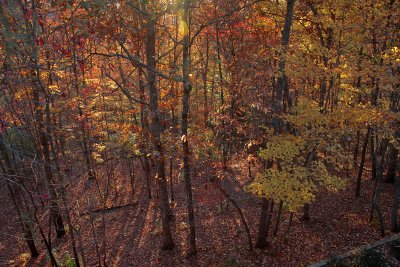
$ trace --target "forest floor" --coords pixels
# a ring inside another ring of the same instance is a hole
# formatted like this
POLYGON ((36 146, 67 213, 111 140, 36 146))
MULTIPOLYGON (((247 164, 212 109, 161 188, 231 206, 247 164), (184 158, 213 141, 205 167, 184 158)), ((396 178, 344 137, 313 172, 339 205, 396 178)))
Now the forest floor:
MULTIPOLYGON (((347 188, 339 193, 321 191, 311 206, 311 221, 303 221, 300 213, 294 216, 290 232, 286 239, 289 214, 283 213, 278 235, 269 239, 268 249, 249 252, 246 235, 238 213, 208 178, 210 173, 197 171, 193 179, 198 253, 196 259, 189 259, 186 255, 188 249, 186 243, 188 230, 183 182, 180 176, 175 177, 174 185, 175 199, 171 206, 174 214, 173 225, 173 232, 176 248, 171 251, 160 251, 161 232, 155 198, 148 198, 141 166, 136 163, 137 175, 133 195, 125 166, 118 166, 109 187, 109 195, 105 207, 118 207, 104 211, 87 212, 103 208, 98 200, 96 183, 77 178, 68 188, 69 204, 74 208, 72 214, 74 226, 82 230, 82 242, 88 266, 97 266, 98 255, 104 258, 105 251, 107 266, 277 266, 305 266, 326 258, 381 239, 377 221, 368 222, 373 184, 367 172, 364 173, 360 198, 354 198, 354 187, 355 175, 349 175, 347 188)), ((41 254, 35 261, 27 262, 28 255, 23 241, 18 238, 19 230, 13 208, 4 186, 0 191, 0 266, 49 266, 44 246, 38 243, 41 254)), ((241 208, 248 222, 254 243, 257 232, 260 209, 260 200, 245 191, 243 187, 249 183, 245 162, 231 160, 229 171, 221 181, 222 185, 241 208)), ((385 229, 389 230, 391 202, 393 193, 393 184, 383 184, 381 207, 385 223, 385 229)), ((53 238, 52 245, 59 259, 67 251, 72 255, 67 235, 60 239, 53 238)), ((106 187, 106 180, 99 182, 100 191, 106 187)), ((48 215, 43 211, 42 218, 44 225, 48 215)), ((391 235, 391 231, 386 230, 386 236, 391 235)), ((271 228, 275 225, 275 216, 271 228)))

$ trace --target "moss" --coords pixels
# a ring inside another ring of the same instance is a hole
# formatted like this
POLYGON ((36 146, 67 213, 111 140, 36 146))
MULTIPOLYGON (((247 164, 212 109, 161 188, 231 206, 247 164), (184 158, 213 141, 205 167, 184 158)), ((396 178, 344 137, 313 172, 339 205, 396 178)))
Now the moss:
POLYGON ((400 239, 393 241, 390 245, 390 249, 391 255, 395 258, 397 259, 395 260, 400 260, 400 239))
POLYGON ((379 252, 373 249, 369 249, 361 252, 355 255, 342 259, 333 259, 328 262, 325 266, 326 267, 381 267, 388 266, 388 265, 384 256, 379 252))
POLYGON ((238 266, 237 260, 236 259, 232 257, 229 257, 226 259, 225 266, 228 267, 238 266))
POLYGON ((347 264, 345 259, 333 259, 329 261, 325 266, 326 267, 348 267, 349 265, 347 264))
POLYGON ((385 258, 381 253, 374 249, 368 249, 370 250, 363 251, 358 257, 357 261, 358 265, 356 266, 365 267, 380 267, 387 266, 387 262, 385 258))

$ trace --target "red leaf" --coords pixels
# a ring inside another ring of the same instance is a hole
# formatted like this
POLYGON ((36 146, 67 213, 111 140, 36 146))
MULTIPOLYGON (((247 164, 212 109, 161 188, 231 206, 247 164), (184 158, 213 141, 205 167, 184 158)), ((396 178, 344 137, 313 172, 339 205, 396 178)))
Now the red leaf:
POLYGON ((0 133, 2 133, 6 131, 6 129, 7 125, 5 121, 1 120, 0 121, 0 133))
POLYGON ((82 49, 84 49, 85 43, 85 39, 84 38, 80 38, 78 42, 79 47, 82 49))
POLYGON ((55 42, 52 43, 52 44, 54 51, 59 52, 57 51, 62 51, 62 48, 60 44, 55 42))
POLYGON ((44 45, 44 41, 42 37, 37 37, 35 41, 35 43, 41 47, 45 46, 44 45))
POLYGON ((40 27, 43 27, 44 25, 44 20, 40 14, 38 18, 38 23, 40 27))
POLYGON ((24 14, 25 19, 28 21, 32 19, 32 15, 33 13, 32 9, 27 9, 24 14))
POLYGON ((81 72, 84 72, 85 68, 84 63, 83 61, 79 61, 79 67, 81 72))
POLYGON ((48 199, 51 197, 47 194, 43 194, 38 196, 42 199, 48 199))
POLYGON ((71 50, 69 49, 65 49, 65 51, 64 49, 62 53, 66 56, 71 56, 72 54, 71 50))

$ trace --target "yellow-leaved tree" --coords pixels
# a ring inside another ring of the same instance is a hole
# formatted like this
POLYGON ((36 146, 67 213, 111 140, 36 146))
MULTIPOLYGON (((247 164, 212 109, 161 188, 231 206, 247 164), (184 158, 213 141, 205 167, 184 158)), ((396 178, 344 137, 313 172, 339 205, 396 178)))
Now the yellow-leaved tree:
POLYGON ((324 188, 330 191, 337 191, 345 187, 347 181, 340 174, 345 170, 351 168, 351 158, 344 146, 350 137, 351 128, 345 128, 346 116, 340 116, 339 111, 329 114, 322 114, 319 110, 316 102, 303 100, 304 105, 299 105, 292 113, 283 117, 287 130, 284 134, 272 136, 265 147, 259 151, 260 158, 270 162, 271 167, 259 172, 253 182, 248 186, 248 190, 260 197, 271 199, 276 202, 282 201, 285 208, 291 212, 295 212, 305 205, 311 203, 315 198, 317 191, 324 188))

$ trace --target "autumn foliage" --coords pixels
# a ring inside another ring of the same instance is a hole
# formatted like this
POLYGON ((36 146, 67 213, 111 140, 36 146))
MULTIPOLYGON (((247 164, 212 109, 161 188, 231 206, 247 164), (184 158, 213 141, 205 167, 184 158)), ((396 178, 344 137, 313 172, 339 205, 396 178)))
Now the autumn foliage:
MULTIPOLYGON (((5 197, 1 205, 9 207, 14 231, 7 239, 16 238, 21 241, 5 260, 15 262, 16 253, 27 250, 38 265, 67 266, 118 266, 127 262, 133 265, 173 265, 163 253, 145 263, 137 260, 143 242, 153 250, 156 243, 162 251, 180 251, 181 264, 199 260, 199 265, 225 265, 209 255, 203 240, 205 229, 220 226, 216 218, 230 207, 235 220, 236 242, 242 244, 241 250, 267 249, 254 257, 246 250, 247 264, 283 263, 282 251, 290 246, 291 229, 321 215, 312 212, 320 206, 318 198, 325 193, 335 199, 350 195, 356 200, 361 196, 371 205, 364 220, 375 223, 373 229, 383 236, 400 230, 397 215, 400 192, 398 173, 400 76, 400 7, 398 1, 350 0, 327 1, 311 0, 268 1, 220 0, 125 0, 2 0, 0 6, 0 189, 5 197), (112 229, 112 221, 126 220, 121 217, 109 218, 107 214, 132 209, 153 210, 152 218, 147 212, 142 221, 131 226, 153 244, 135 238, 134 245, 121 243, 121 247, 135 246, 132 258, 121 260, 110 243, 119 241, 124 230, 112 229), (389 217, 381 202, 391 202, 389 217), (208 205, 217 205, 216 212, 208 215, 208 205), (372 196, 362 195, 366 188, 372 188, 372 196)), ((328 254, 298 260, 300 265, 320 259, 328 254)), ((348 202, 348 210, 355 208, 348 202)))

